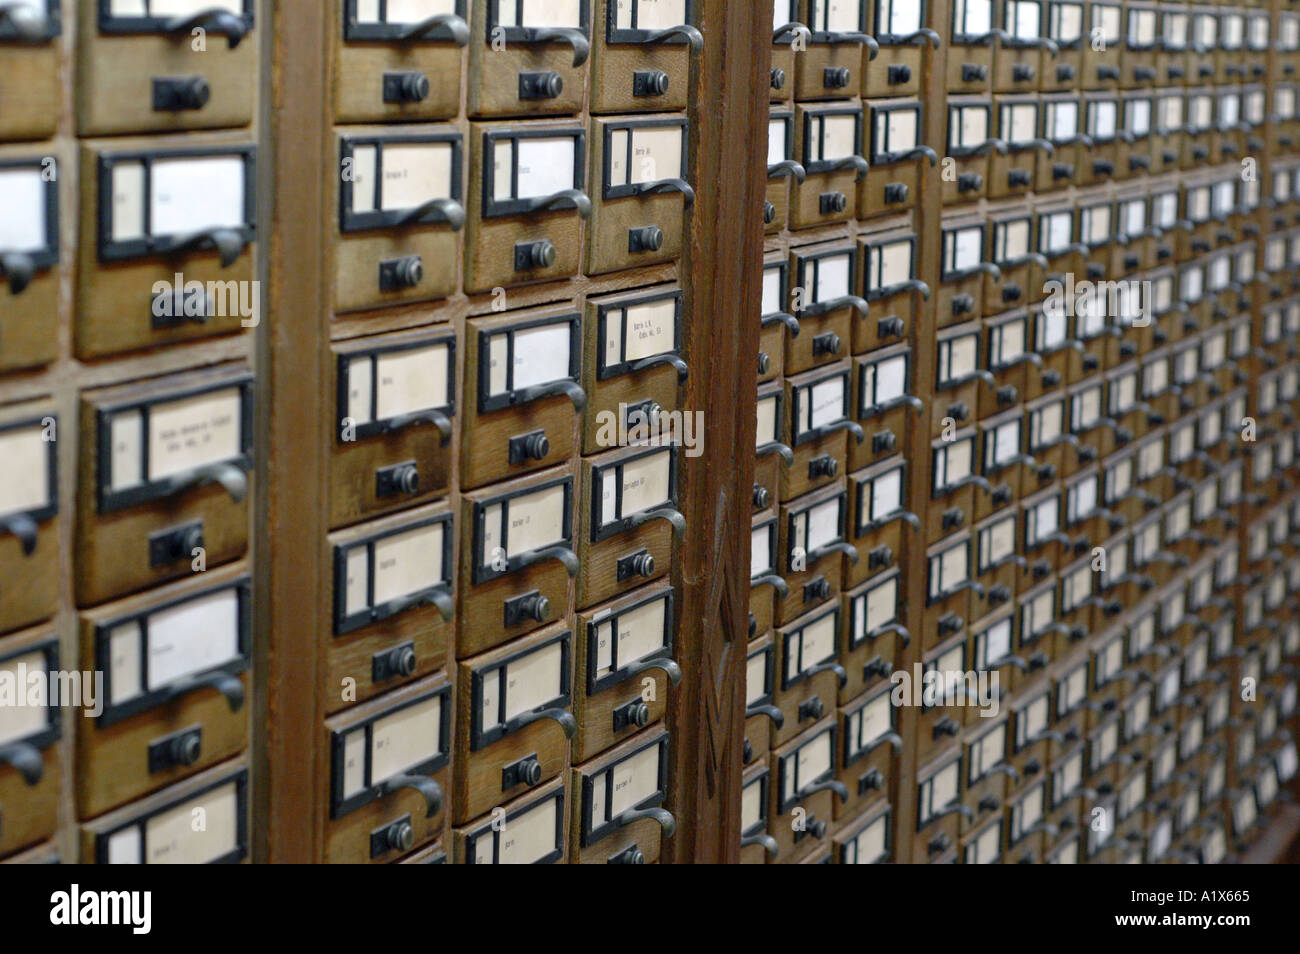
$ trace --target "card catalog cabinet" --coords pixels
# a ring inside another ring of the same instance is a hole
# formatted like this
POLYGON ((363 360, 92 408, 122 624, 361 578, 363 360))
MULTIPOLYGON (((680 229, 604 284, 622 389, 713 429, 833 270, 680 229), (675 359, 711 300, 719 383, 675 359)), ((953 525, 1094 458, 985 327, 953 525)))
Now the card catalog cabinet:
POLYGON ((1300 18, 1285 9, 1132 0, 439 0, 22 0, 0 5, 0 717, 0 862, 542 864, 1225 863, 1262 851, 1295 779, 1300 586, 1300 119, 1300 18), (2 705, 7 687, 32 676, 52 690, 2 705))

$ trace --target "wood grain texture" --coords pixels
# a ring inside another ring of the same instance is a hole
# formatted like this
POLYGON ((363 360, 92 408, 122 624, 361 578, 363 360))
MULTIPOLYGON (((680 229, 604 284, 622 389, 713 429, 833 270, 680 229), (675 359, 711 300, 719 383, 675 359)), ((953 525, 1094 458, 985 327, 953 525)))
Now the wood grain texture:
POLYGON ((686 253, 685 314, 709 319, 685 322, 685 357, 691 368, 684 406, 706 411, 705 452, 684 468, 678 499, 694 544, 680 549, 675 578, 681 604, 678 659, 685 677, 668 710, 673 736, 668 807, 678 819, 677 831, 664 850, 664 858, 680 863, 730 863, 739 859, 742 744, 744 735, 744 669, 749 597, 749 522, 745 517, 753 481, 756 373, 761 305, 762 209, 767 174, 761 163, 750 163, 743 173, 735 166, 733 144, 764 141, 770 106, 752 92, 769 88, 771 20, 752 4, 705 0, 697 5, 698 24, 706 40, 692 72, 691 144, 697 195, 686 253))
POLYGON ((32 140, 48 138, 56 133, 60 110, 59 48, 56 41, 32 46, 9 43, 0 43, 0 140, 32 140))

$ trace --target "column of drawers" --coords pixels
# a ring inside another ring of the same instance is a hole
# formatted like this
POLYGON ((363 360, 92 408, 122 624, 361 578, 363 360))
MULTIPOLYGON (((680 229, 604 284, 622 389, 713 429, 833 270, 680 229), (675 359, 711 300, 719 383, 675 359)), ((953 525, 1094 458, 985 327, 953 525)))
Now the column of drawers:
POLYGON ((676 490, 698 432, 684 414, 683 295, 677 276, 691 202, 687 79, 700 39, 687 4, 474 0, 417 4, 428 19, 351 0, 332 4, 334 119, 341 175, 326 171, 339 213, 331 323, 339 413, 331 434, 329 573, 336 621, 326 643, 327 861, 449 860, 454 863, 654 863, 676 823, 666 806, 671 741, 663 718, 681 673, 672 657, 682 631, 671 576, 683 526, 676 490))
POLYGON ((0 160, 4 292, 0 339, 0 418, 6 462, 0 511, 4 590, 0 600, 0 663, 6 677, 41 674, 46 691, 0 708, 0 854, 87 862, 241 861, 249 857, 249 697, 252 687, 250 497, 254 481, 253 419, 258 390, 251 363, 252 330, 261 320, 257 218, 257 3, 172 4, 155 12, 142 3, 12 3, 0 19, 0 65, 6 78, 0 124, 0 160))

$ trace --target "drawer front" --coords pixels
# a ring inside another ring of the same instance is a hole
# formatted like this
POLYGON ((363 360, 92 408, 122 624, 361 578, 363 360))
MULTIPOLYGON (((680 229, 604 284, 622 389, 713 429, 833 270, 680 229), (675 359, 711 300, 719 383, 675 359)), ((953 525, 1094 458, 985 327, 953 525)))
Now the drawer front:
POLYGON ((74 704, 95 691, 92 673, 71 673, 71 682, 61 678, 57 637, 47 629, 37 628, 0 639, 0 683, 8 688, 9 702, 0 708, 0 743, 7 755, 0 767, 0 812, 4 812, 4 827, 0 829, 0 858, 51 837, 56 830, 60 787, 60 703, 74 704), (76 692, 76 700, 64 696, 76 692))
POLYGON ((77 727, 76 772, 78 810, 81 817, 92 817, 207 768, 244 750, 248 740, 248 709, 243 706, 250 688, 251 632, 251 585, 246 565, 238 565, 82 613, 79 628, 81 668, 104 675, 100 696, 91 707, 83 697, 77 727))
POLYGON ((255 31, 258 4, 253 0, 186 0, 168 5, 174 13, 150 15, 142 4, 121 0, 79 4, 77 92, 77 122, 79 135, 106 135, 139 132, 168 132, 248 125, 252 121, 254 97, 259 77, 258 35, 255 31))
POLYGON ((80 565, 76 588, 79 605, 90 605, 150 585, 202 571, 240 556, 248 545, 253 405, 252 377, 240 368, 223 368, 83 393, 81 402, 78 518, 76 536, 80 565))
POLYGON ((63 26, 63 0, 35 0, 18 8, 19 18, 9 18, 0 28, 0 75, 7 78, 0 88, 0 140, 47 139, 55 133, 60 110, 61 84, 58 72, 59 58, 58 45, 63 26))
POLYGON ((523 794, 491 814, 454 829, 454 862, 459 864, 562 864, 568 860, 569 782, 567 776, 555 779, 533 792, 523 794))
POLYGON ((168 139, 94 140, 81 146, 80 241, 74 348, 79 358, 97 358, 252 329, 260 323, 260 288, 256 269, 257 204, 256 147, 245 135, 217 134, 185 138, 183 147, 168 139))
POLYGON ((443 673, 358 707, 325 723, 325 737, 330 751, 329 810, 324 847, 326 863, 356 864, 390 861, 416 847, 438 840, 444 833, 448 817, 446 793, 450 785, 452 752, 453 688, 443 673))
POLYGON ((669 783, 669 736, 666 729, 660 728, 640 734, 595 760, 574 768, 571 783, 574 794, 571 821, 570 852, 574 862, 586 864, 643 864, 658 862, 663 837, 671 837, 677 827, 674 817, 664 806, 669 783))
MULTIPOLYGON (((6 318, 0 325, 0 372, 49 364, 58 356, 58 323, 51 318, 60 313, 60 235, 61 215, 58 182, 61 163, 58 154, 32 151, 27 147, 0 147, 0 204, 8 210, 0 236, 0 306, 6 318)), ((13 74, 3 71, 4 44, 0 38, 0 76, 13 74)), ((0 127, 3 123, 4 106, 0 104, 0 127)), ((5 102, 0 88, 0 103, 5 102)))
POLYGON ((57 415, 46 404, 19 405, 0 416, 0 455, 6 462, 6 473, 0 477, 0 579, 7 581, 0 589, 0 632, 14 630, 53 616, 58 604, 58 488, 57 415))
POLYGON ((531 116, 578 113, 582 110, 587 92, 592 40, 591 21, 593 0, 568 0, 548 5, 522 5, 522 18, 516 0, 472 0, 473 29, 469 46, 471 83, 468 92, 468 111, 471 116, 531 116))
POLYGON ((692 24, 697 0, 591 0, 594 10, 591 111, 597 113, 684 109, 687 104, 687 93, 692 57, 702 49, 703 37, 692 24))
POLYGON ((456 390, 458 344, 453 330, 445 328, 362 339, 336 346, 334 363, 337 425, 330 439, 330 522, 335 527, 430 500, 447 493, 454 450, 454 418, 459 409, 456 390))

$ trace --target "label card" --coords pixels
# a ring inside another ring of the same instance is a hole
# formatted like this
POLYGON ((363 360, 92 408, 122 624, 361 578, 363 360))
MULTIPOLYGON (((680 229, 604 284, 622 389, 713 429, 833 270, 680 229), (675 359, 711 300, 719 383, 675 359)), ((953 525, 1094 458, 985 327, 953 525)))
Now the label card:
POLYGON ((0 515, 44 510, 52 502, 55 488, 51 486, 50 444, 46 439, 43 425, 36 423, 29 426, 0 431, 0 461, 4 461, 4 469, 0 476, 0 515))

